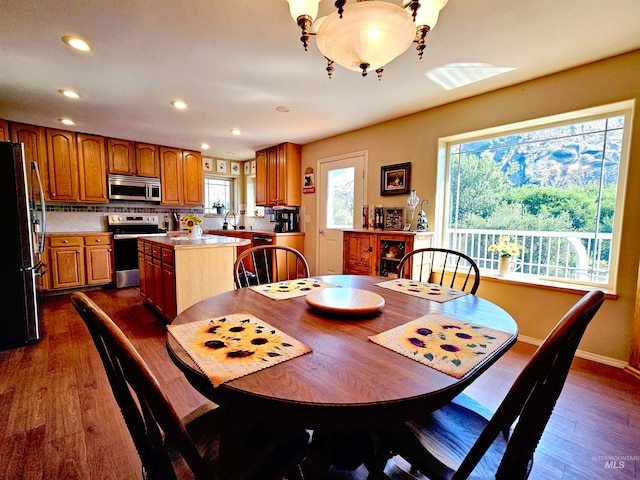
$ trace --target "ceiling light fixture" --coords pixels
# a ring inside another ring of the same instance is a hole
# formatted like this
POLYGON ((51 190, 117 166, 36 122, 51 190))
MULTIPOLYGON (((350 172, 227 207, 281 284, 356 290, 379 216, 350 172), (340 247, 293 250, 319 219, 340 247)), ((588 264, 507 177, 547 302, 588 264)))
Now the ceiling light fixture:
POLYGON ((207 150, 211 147, 208 144, 204 143, 203 142, 200 146, 203 150, 207 150))
POLYGON ((181 100, 174 100, 172 101, 171 100, 171 105, 172 105, 177 109, 182 110, 187 108, 187 103, 181 100))
POLYGON ((283 113, 287 113, 291 111, 290 107, 286 106, 278 106, 275 108, 277 112, 283 113))
POLYGON ((87 41, 82 38, 78 36, 70 35, 66 35, 62 37, 62 41, 71 47, 77 50, 85 52, 91 51, 92 49, 91 45, 87 41))
POLYGON ((72 90, 68 89, 60 89, 59 92, 60 93, 65 96, 69 98, 76 99, 80 98, 80 95, 76 92, 72 90))
POLYGON ((59 118, 58 121, 66 125, 75 125, 75 122, 72 120, 68 118, 59 118))
POLYGON ((237 136, 241 134, 242 133, 240 129, 238 128, 233 128, 229 130, 232 134, 237 136))
POLYGON ((306 51, 311 34, 315 35, 317 46, 328 61, 327 72, 332 79, 334 62, 352 71, 362 71, 362 77, 375 70, 380 81, 384 66, 406 51, 413 42, 417 43, 418 55, 421 59, 425 48, 425 37, 436 25, 440 11, 446 4, 448 0, 403 0, 404 7, 379 0, 360 0, 346 6, 346 0, 336 0, 337 11, 329 15, 315 20, 320 0, 287 0, 289 4, 290 14, 302 30, 301 40, 306 51))

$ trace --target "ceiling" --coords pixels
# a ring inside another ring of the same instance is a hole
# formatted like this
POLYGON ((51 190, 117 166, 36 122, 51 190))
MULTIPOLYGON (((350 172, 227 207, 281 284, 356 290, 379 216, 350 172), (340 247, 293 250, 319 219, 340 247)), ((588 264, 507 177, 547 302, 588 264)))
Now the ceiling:
MULTIPOLYGON (((107 0, 10 0, 3 2, 0 19, 0 117, 9 120, 195 150, 204 142, 212 146, 204 155, 241 160, 251 158, 258 149, 286 141, 303 144, 625 52, 640 48, 640 0, 449 0, 428 40, 423 60, 419 60, 413 47, 386 66, 382 81, 337 67, 330 81, 325 72, 326 62, 312 39, 308 53, 301 46, 299 29, 291 18, 286 0, 107 0), (67 34, 83 35, 93 46, 93 52, 79 53, 60 41, 67 34), (67 99, 58 91, 70 87, 82 95, 78 100, 67 99), (179 112, 169 104, 174 99, 183 99, 190 107, 179 112), (73 128, 61 125, 56 119, 67 116, 78 122, 73 128), (275 111, 278 105, 290 107, 288 114, 275 111), (243 130, 240 136, 231 135, 232 127, 243 130)), ((331 0, 321 2, 319 17, 335 10, 331 0)))

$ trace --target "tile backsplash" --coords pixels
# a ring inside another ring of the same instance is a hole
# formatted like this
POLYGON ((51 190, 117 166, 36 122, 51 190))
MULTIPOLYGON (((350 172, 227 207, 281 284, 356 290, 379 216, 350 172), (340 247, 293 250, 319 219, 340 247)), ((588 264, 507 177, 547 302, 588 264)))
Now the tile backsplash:
MULTIPOLYGON (((203 209, 177 208, 171 208, 158 205, 142 204, 138 202, 118 202, 117 204, 111 203, 103 205, 88 205, 53 203, 47 203, 46 228, 49 233, 58 233, 107 231, 106 215, 115 213, 122 214, 151 214, 159 216, 159 225, 163 225, 166 216, 171 229, 179 229, 181 226, 173 226, 172 212, 176 211, 181 215, 187 213, 195 213, 203 217, 203 229, 222 229, 223 217, 219 216, 204 217, 203 209)), ((267 207, 265 217, 257 217, 241 215, 236 216, 238 225, 244 225, 246 229, 264 231, 272 231, 275 225, 270 221, 272 210, 267 207)))

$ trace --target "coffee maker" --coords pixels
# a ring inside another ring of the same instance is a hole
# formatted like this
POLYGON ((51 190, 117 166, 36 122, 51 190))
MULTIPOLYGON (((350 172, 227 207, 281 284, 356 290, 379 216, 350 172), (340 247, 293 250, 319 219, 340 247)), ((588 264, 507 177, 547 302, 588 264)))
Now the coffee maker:
POLYGON ((299 231, 298 212, 298 208, 288 207, 275 207, 273 216, 275 224, 274 232, 295 232, 299 231))

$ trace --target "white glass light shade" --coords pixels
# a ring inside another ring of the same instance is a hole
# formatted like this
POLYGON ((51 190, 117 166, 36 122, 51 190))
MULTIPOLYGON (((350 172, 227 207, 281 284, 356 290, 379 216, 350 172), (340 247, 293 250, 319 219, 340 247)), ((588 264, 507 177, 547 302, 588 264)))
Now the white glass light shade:
POLYGON ((413 41, 416 34, 416 27, 410 14, 398 5, 379 1, 366 1, 344 6, 343 19, 335 12, 328 16, 318 28, 316 42, 323 55, 347 69, 355 71, 361 71, 360 65, 365 63, 369 64, 368 71, 373 71, 384 66, 406 51, 413 41))
POLYGON ((298 22, 297 21, 299 17, 305 15, 311 17, 311 21, 317 16, 320 0, 287 0, 289 4, 290 13, 294 21, 298 22))

